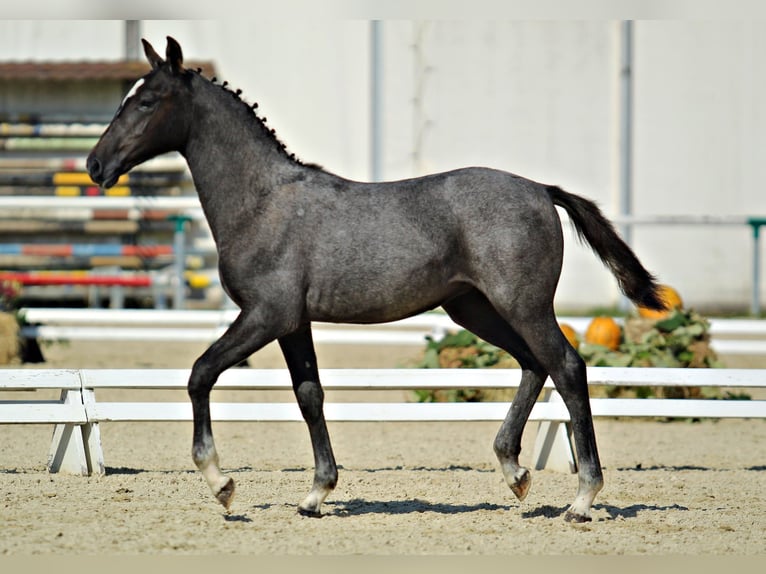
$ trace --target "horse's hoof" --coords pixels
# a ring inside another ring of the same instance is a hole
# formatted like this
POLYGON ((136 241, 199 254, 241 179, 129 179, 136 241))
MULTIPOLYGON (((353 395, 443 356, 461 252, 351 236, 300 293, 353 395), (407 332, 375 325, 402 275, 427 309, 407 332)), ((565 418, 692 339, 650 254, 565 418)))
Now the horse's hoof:
POLYGON ((323 515, 318 510, 307 509, 300 506, 298 508, 298 512, 300 515, 312 518, 321 518, 323 515))
POLYGON ((215 495, 216 498, 228 511, 230 507, 234 497, 235 491, 235 486, 234 482, 231 478, 227 478, 225 483, 215 495))
POLYGON ((577 523, 577 524, 582 523, 591 522, 592 520, 591 516, 584 515, 576 513, 568 509, 564 517, 566 522, 577 523))
POLYGON ((526 497, 531 486, 531 474, 527 468, 520 468, 514 476, 514 482, 509 484, 510 488, 519 501, 523 501, 526 497))

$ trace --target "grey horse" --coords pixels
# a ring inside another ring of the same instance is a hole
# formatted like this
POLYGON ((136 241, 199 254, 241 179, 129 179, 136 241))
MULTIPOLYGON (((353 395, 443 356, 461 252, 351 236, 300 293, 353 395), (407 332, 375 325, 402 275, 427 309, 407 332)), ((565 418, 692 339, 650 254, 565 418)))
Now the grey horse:
POLYGON ((561 224, 555 205, 567 211, 578 234, 613 273, 623 293, 636 304, 663 310, 655 281, 592 201, 500 170, 472 167, 400 181, 369 183, 353 182, 296 159, 236 91, 183 67, 182 49, 168 36, 165 60, 144 40, 144 51, 152 69, 135 83, 86 161, 92 181, 108 189, 119 176, 142 162, 166 152, 179 151, 186 160, 217 247, 221 285, 241 310, 226 332, 195 361, 188 384, 194 419, 192 456, 218 501, 228 509, 234 493, 234 481, 221 472, 210 423, 209 395, 220 373, 277 339, 289 370, 297 402, 308 426, 316 465, 312 489, 297 509, 304 515, 319 516, 322 503, 336 485, 338 473, 323 413, 323 400, 311 330, 312 321, 366 324, 393 321, 440 306, 460 325, 515 356, 522 368, 520 388, 493 443, 505 480, 520 501, 527 495, 531 482, 530 471, 519 464, 522 431, 546 378, 550 375, 571 416, 579 470, 579 489, 564 518, 574 522, 590 521, 592 504, 603 483, 588 395, 585 364, 560 331, 552 305, 562 265, 563 241, 561 224))

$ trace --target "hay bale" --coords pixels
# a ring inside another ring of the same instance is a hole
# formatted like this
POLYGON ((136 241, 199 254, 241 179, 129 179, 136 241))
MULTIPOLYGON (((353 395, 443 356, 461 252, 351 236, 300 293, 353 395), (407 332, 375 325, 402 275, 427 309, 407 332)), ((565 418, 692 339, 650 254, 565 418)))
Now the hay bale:
POLYGON ((19 326, 14 314, 0 312, 0 365, 5 365, 18 362, 20 353, 19 334, 19 326))

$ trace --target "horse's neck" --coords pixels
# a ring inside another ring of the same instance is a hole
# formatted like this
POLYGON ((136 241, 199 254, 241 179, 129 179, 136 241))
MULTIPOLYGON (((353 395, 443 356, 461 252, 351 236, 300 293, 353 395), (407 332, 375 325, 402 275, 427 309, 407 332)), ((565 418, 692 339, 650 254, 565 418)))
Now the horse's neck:
POLYGON ((274 138, 270 138, 263 127, 249 124, 258 120, 245 117, 243 122, 242 114, 223 104, 217 113, 201 113, 195 119, 184 154, 188 164, 204 211, 217 242, 232 226, 232 220, 239 216, 252 218, 258 209, 258 205, 271 192, 275 181, 279 181, 281 175, 297 167, 279 148, 274 138))

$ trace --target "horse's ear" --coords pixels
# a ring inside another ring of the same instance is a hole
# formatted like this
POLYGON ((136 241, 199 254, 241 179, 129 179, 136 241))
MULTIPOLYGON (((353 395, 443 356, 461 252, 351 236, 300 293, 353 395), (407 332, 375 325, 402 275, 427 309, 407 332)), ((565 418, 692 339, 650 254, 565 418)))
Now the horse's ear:
POLYGON ((175 73, 179 73, 183 71, 183 57, 181 48, 176 40, 169 36, 167 38, 166 58, 171 67, 172 71, 175 73))
POLYGON ((144 51, 148 61, 151 65, 152 69, 156 69, 159 65, 163 63, 162 59, 157 53, 149 42, 142 38, 142 43, 144 47, 144 51))

